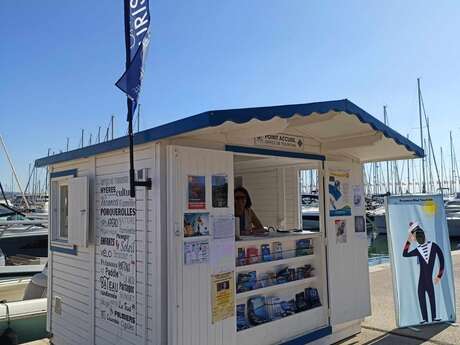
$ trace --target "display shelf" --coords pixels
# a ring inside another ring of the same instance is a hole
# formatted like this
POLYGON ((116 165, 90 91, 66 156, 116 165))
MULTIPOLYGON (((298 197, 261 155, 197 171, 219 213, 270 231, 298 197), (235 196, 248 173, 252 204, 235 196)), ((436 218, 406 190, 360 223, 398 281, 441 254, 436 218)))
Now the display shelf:
POLYGON ((272 267, 280 265, 286 265, 293 264, 306 261, 311 260, 315 258, 315 254, 311 254, 307 255, 297 256, 294 257, 277 260, 268 261, 251 264, 248 265, 236 266, 236 272, 252 271, 257 270, 263 270, 272 267))
POLYGON ((248 328, 237 332, 237 345, 251 345, 255 344, 262 345, 284 342, 292 338, 293 336, 302 334, 306 332, 310 332, 314 330, 327 325, 327 310, 323 305, 279 319, 248 328))
POLYGON ((241 236, 240 240, 236 241, 236 245, 239 247, 253 245, 257 245, 266 243, 270 241, 278 241, 295 240, 303 238, 307 239, 314 238, 320 238, 323 234, 319 232, 304 231, 299 232, 291 232, 287 233, 273 232, 266 236, 241 236))
POLYGON ((285 289, 300 286, 312 282, 316 280, 316 276, 312 276, 314 277, 310 277, 289 282, 281 284, 277 284, 265 287, 244 292, 238 293, 236 295, 237 300, 242 300, 255 295, 261 295, 268 294, 274 291, 281 289, 285 289))

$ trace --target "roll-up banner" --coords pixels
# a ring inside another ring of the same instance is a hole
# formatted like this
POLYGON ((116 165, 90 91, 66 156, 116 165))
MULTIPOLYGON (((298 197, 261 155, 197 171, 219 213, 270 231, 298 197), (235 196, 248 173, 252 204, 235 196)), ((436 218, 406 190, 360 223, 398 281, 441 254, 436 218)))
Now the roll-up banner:
POLYGON ((407 195, 403 196, 389 196, 386 200, 387 229, 391 260, 395 304, 396 322, 399 327, 413 326, 441 322, 455 322, 456 318, 455 299, 455 294, 449 236, 445 214, 443 199, 441 195, 407 195))

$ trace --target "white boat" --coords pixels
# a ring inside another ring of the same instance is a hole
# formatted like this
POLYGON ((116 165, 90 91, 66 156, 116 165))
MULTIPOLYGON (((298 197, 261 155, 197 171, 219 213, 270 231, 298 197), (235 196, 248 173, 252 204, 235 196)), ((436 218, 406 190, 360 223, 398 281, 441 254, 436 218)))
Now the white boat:
POLYGON ((0 278, 22 276, 30 276, 37 272, 41 272, 47 260, 48 242, 48 232, 47 221, 30 219, 23 214, 11 208, 4 205, 0 205, 0 278))
MULTIPOLYGON (((450 237, 460 237, 460 199, 456 196, 445 200, 445 211, 448 228, 450 237)), ((368 221, 372 222, 372 230, 378 234, 387 234, 386 225, 385 210, 384 206, 380 206, 375 209, 367 211, 368 221)))
POLYGON ((317 194, 302 194, 301 199, 302 223, 303 230, 315 231, 319 231, 319 202, 317 194))
POLYGON ((455 195, 450 197, 445 200, 445 208, 446 216, 449 232, 450 237, 460 237, 460 192, 455 195))
POLYGON ((0 303, 0 336, 8 332, 10 337, 17 340, 18 343, 22 343, 41 339, 47 336, 46 327, 47 302, 46 295, 46 283, 47 277, 45 268, 44 272, 37 274, 31 278, 8 278, 0 279, 0 295, 2 299, 0 303), (42 285, 38 287, 37 283, 42 285))

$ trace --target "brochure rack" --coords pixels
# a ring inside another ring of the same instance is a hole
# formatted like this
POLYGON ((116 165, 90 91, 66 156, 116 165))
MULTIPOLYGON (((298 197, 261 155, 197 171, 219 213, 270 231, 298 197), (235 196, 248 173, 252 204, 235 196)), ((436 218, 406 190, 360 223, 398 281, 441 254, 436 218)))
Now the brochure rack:
POLYGON ((237 332, 237 345, 254 344, 264 344, 267 339, 280 341, 285 340, 294 334, 303 332, 307 329, 313 330, 325 325, 327 321, 327 301, 325 297, 325 272, 323 259, 324 255, 324 247, 322 233, 304 231, 300 232, 290 232, 286 233, 274 232, 264 237, 243 237, 240 241, 236 241, 236 305, 245 304, 245 316, 248 321, 248 301, 255 296, 278 297, 284 301, 295 301, 295 296, 309 288, 315 288, 319 293, 321 305, 283 317, 268 321, 258 325, 250 325, 250 328, 242 329, 237 332), (286 281, 279 282, 278 280, 262 283, 260 277, 266 277, 268 273, 274 275, 284 268, 289 268, 293 271, 308 265, 313 268, 309 276, 295 277, 286 281), (251 286, 238 286, 238 278, 242 274, 257 276, 256 282, 251 286), (309 248, 302 250, 295 247, 299 240, 308 240, 309 248), (274 243, 280 243, 281 249, 282 259, 273 251, 274 243), (242 258, 242 252, 251 253, 251 247, 253 254, 257 250, 259 257, 254 256, 242 258), (269 254, 261 252, 261 247, 267 245, 270 250, 269 254))

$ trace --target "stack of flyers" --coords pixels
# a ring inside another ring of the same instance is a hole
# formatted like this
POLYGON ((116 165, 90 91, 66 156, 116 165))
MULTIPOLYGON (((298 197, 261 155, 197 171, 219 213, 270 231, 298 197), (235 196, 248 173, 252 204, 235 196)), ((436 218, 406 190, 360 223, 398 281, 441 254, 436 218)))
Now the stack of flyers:
POLYGON ((259 255, 258 248, 254 247, 248 247, 246 251, 247 260, 247 264, 251 264, 258 263, 259 261, 259 255))
POLYGON ((279 260, 283 259, 283 254, 282 243, 280 242, 273 242, 272 245, 272 250, 273 260, 279 260))
POLYGON ((281 318, 283 313, 283 308, 282 310, 281 303, 283 302, 279 297, 273 296, 275 297, 266 297, 265 299, 265 303, 268 315, 269 320, 276 320, 281 318))
POLYGON ((242 266, 246 265, 246 257, 245 248, 238 248, 237 266, 242 266))
POLYGON ((272 257, 270 254, 270 245, 268 244, 262 244, 261 247, 261 253, 262 261, 266 262, 267 261, 272 261, 272 257))

